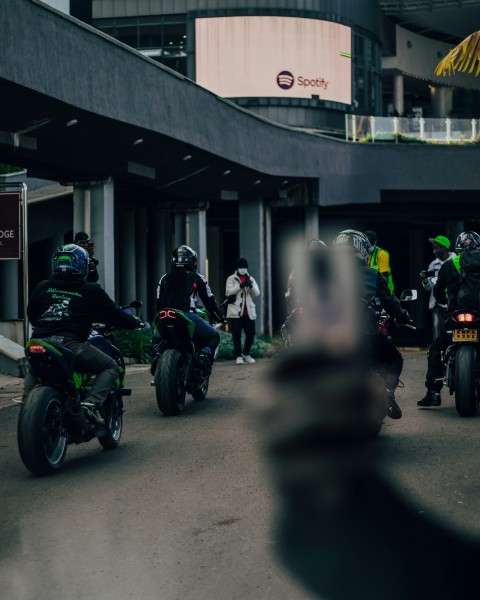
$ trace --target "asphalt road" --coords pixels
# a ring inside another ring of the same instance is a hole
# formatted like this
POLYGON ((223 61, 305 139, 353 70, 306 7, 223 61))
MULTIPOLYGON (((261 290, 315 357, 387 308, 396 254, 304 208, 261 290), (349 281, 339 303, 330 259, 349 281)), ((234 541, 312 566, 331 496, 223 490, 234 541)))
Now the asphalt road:
MULTIPOLYGON (((104 452, 96 440, 69 449, 63 469, 49 478, 32 477, 19 459, 16 443, 17 405, 0 409, 0 478, 2 494, 0 520, 0 592, 2 600, 66 600, 75 599, 123 600, 140 597, 146 600, 251 600, 306 600, 311 597, 276 558, 273 527, 277 496, 271 481, 255 404, 248 399, 272 361, 264 360, 252 365, 215 364, 208 400, 202 403, 188 402, 182 416, 166 418, 158 411, 149 375, 144 366, 129 367, 128 382, 134 393, 126 399, 125 427, 120 448, 104 452)), ((480 468, 479 417, 465 420, 457 416, 452 399, 444 392, 442 408, 419 411, 415 401, 422 396, 426 360, 424 352, 405 353, 404 388, 397 395, 405 416, 399 421, 386 421, 376 445, 382 448, 386 473, 420 513, 431 515, 459 529, 480 536, 480 468)))

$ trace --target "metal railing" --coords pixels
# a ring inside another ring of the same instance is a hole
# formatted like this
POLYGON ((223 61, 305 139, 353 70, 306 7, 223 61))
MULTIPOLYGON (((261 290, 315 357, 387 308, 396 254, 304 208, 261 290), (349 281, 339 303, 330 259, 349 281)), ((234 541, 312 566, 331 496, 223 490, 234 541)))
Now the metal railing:
POLYGON ((347 141, 362 142, 390 142, 447 143, 469 143, 480 140, 480 119, 431 118, 413 117, 377 117, 345 114, 345 132, 347 141))

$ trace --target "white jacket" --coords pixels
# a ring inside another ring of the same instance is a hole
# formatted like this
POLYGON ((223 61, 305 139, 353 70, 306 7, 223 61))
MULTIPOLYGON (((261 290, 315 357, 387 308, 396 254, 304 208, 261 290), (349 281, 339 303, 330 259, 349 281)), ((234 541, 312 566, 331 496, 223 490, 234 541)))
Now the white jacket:
POLYGON ((256 318, 256 306, 252 299, 260 295, 260 291, 258 285, 253 277, 247 273, 247 276, 252 280, 252 288, 247 287, 243 288, 240 288, 241 280, 236 272, 227 278, 225 294, 227 297, 235 295, 236 297, 235 302, 231 304, 228 304, 227 314, 227 318, 240 318, 243 313, 245 305, 246 305, 248 316, 252 320, 256 318))
MULTIPOLYGON (((437 276, 440 269, 444 262, 447 262, 436 257, 430 264, 427 271, 433 271, 435 274, 426 278, 427 279, 422 280, 422 285, 425 290, 430 292, 429 303, 429 309, 433 309, 437 303, 433 293, 433 289, 437 281, 437 276)), ((457 255, 453 252, 449 252, 449 257, 445 260, 450 260, 457 255)))

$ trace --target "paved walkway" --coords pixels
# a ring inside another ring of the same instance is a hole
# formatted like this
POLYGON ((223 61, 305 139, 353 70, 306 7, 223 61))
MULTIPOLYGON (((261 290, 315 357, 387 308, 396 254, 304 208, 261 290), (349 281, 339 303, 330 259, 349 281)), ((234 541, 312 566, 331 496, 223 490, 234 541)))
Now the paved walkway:
MULTIPOLYGON (((23 388, 23 378, 8 375, 0 373, 0 409, 11 407, 14 403, 18 403, 21 399, 23 388)), ((144 371, 149 369, 150 365, 142 364, 132 364, 126 366, 127 374, 138 371, 144 371)))

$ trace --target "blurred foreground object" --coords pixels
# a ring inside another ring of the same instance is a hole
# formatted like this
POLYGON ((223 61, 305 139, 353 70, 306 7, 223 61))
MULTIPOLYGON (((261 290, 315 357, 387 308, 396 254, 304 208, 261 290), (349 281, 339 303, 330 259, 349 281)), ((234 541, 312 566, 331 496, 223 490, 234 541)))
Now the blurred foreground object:
POLYGON ((276 520, 277 553, 282 563, 316 596, 329 600, 389 600, 470 599, 476 576, 476 565, 480 544, 448 529, 421 514, 408 504, 382 474, 380 444, 367 436, 371 413, 375 410, 384 386, 370 369, 362 347, 355 271, 345 254, 332 254, 306 277, 304 328, 297 330, 295 346, 285 351, 272 370, 259 397, 263 402, 262 425, 274 482, 279 498, 276 520))

